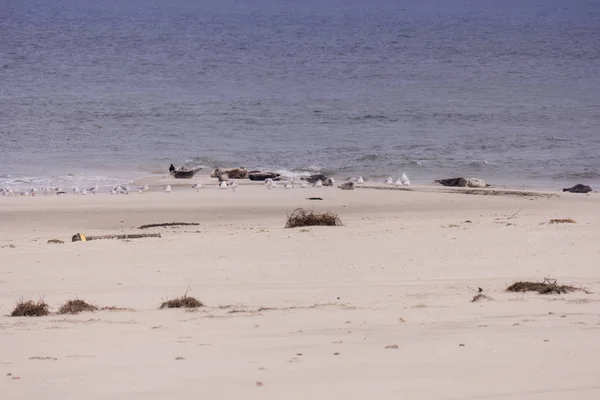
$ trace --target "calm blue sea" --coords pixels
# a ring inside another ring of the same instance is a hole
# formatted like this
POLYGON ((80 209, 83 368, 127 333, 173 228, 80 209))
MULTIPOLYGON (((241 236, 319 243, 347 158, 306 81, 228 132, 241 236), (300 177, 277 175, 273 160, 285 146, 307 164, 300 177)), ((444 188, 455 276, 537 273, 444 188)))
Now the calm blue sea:
POLYGON ((430 183, 435 177, 476 176, 494 183, 555 188, 582 182, 600 187, 600 1, 592 0, 215 0, 0 0, 0 185, 30 186, 85 181, 109 184, 166 169, 172 161, 176 164, 277 169, 294 172, 321 171, 342 178, 361 175, 379 180, 406 171, 414 183, 430 183))

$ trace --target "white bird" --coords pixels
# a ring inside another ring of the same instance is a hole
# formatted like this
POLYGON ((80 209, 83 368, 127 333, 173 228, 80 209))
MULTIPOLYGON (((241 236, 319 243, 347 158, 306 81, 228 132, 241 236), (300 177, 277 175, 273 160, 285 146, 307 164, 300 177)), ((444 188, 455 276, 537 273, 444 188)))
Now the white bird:
POLYGON ((307 188, 308 186, 306 182, 303 182, 300 187, 303 188, 307 188))
POLYGON ((202 184, 201 183, 197 183, 197 184, 192 185, 192 188, 196 189, 197 193, 202 187, 202 184))
POLYGON ((364 180, 362 176, 360 176, 357 181, 357 183, 362 184, 364 183, 364 180))
POLYGON ((149 187, 150 186, 146 185, 142 187, 139 187, 138 189, 138 193, 143 194, 147 193, 148 189, 149 191, 149 187))
POLYGON ((98 192, 99 186, 97 184, 93 186, 94 187, 88 189, 88 191, 94 195, 96 195, 97 190, 98 192))
POLYGON ((167 185, 164 190, 165 193, 171 193, 172 191, 171 186, 169 185, 167 185))
POLYGON ((394 184, 396 186, 402 186, 403 184, 401 180, 402 179, 397 179, 394 184))
POLYGON ((122 186, 119 186, 119 194, 124 194, 128 195, 130 190, 130 187, 126 185, 122 186))
POLYGON ((294 182, 289 182, 285 184, 284 188, 287 189, 292 189, 294 188, 293 183, 294 182))
POLYGON ((410 185, 410 181, 409 181, 408 177, 405 172, 403 172, 401 177, 401 181, 403 185, 410 185))
POLYGON ((266 186, 268 189, 272 189, 271 188, 274 182, 272 178, 268 178, 264 181, 266 186))
POLYGON ((36 195, 38 191, 38 189, 36 188, 31 188, 30 190, 31 196, 36 196, 36 195))
POLYGON ((392 185, 394 183, 392 177, 390 177, 385 181, 385 185, 386 184, 392 185))
POLYGON ((269 189, 272 188, 277 188, 280 186, 275 182, 273 182, 269 188, 269 189))
POLYGON ((321 179, 317 180, 315 184, 312 186, 317 187, 322 187, 323 185, 322 181, 320 180, 321 179))
POLYGON ((116 195, 119 193, 115 190, 117 189, 113 187, 113 188, 110 189, 110 194, 112 195, 116 195))
POLYGON ((87 195, 87 189, 82 189, 80 194, 83 195, 87 195))
POLYGON ((80 193, 80 189, 77 187, 76 186, 73 190, 73 194, 75 195, 79 195, 80 193))
POLYGON ((227 189, 228 187, 227 182, 224 181, 220 183, 219 188, 222 189, 227 189))
POLYGON ((229 185, 234 192, 237 189, 238 185, 237 181, 234 181, 229 184, 229 185))

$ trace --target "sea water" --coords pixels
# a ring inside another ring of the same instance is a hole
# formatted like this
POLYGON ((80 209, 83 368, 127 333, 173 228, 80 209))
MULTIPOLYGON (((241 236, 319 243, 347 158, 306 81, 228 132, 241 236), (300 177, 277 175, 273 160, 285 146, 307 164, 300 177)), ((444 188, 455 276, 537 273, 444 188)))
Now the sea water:
POLYGON ((433 179, 459 176, 480 177, 492 183, 556 188, 577 183, 600 184, 600 2, 563 0, 417 0, 237 0, 131 0, 115 1, 69 0, 0 1, 0 186, 112 184, 169 168, 169 164, 280 170, 296 173, 324 172, 343 179, 360 175, 377 180, 407 172, 413 183, 430 183, 433 179))

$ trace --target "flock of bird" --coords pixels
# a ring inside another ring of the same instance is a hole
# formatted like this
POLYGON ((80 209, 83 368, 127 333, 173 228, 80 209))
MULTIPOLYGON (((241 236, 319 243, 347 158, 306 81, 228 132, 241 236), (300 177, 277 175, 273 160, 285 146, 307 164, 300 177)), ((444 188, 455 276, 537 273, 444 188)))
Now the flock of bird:
MULTIPOLYGON (((60 187, 44 187, 38 190, 37 188, 19 189, 13 189, 9 187, 5 187, 0 190, 0 196, 35 196, 39 194, 44 196, 59 195, 65 195, 68 193, 60 187)), ((294 179, 286 182, 277 182, 270 178, 268 178, 264 181, 264 185, 270 190, 282 187, 285 189, 292 189, 296 187, 296 183, 294 179)), ((84 196, 89 194, 96 195, 99 191, 99 186, 96 185, 90 188, 84 189, 77 187, 72 188, 72 194, 76 196, 84 196)), ((110 195, 127 195, 132 192, 132 188, 128 185, 117 185, 109 188, 110 195)), ((385 180, 385 184, 400 186, 409 186, 410 182, 405 172, 395 182, 391 176, 385 180)), ((229 189, 235 191, 238 186, 237 181, 231 181, 227 182, 223 181, 218 186, 219 189, 229 189)), ((150 186, 146 185, 141 187, 137 187, 137 193, 144 194, 148 192, 150 186)), ((324 186, 322 180, 318 180, 311 185, 314 187, 320 187, 324 186)), ((204 186, 200 183, 192 184, 192 188, 198 191, 204 186)), ((167 185, 162 192, 168 193, 172 192, 171 185, 167 185)), ((364 180, 362 176, 353 181, 358 184, 363 184, 364 180)), ((307 188, 309 184, 303 180, 298 187, 303 188, 307 188)), ((328 181, 333 185, 335 182, 331 177, 328 181)))

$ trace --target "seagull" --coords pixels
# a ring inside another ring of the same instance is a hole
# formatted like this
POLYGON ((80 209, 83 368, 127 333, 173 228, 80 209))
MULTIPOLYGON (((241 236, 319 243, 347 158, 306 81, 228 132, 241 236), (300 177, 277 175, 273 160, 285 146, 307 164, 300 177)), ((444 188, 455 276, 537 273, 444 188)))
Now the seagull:
POLYGON ((321 179, 317 180, 315 184, 312 186, 317 187, 322 187, 323 185, 322 181, 320 180, 321 179))
POLYGON ((96 193, 99 189, 99 187, 97 184, 93 187, 88 189, 88 191, 94 195, 96 195, 96 193))
POLYGON ((202 184, 201 183, 197 183, 197 184, 192 185, 192 188, 196 189, 197 193, 202 187, 202 184))
POLYGON ((82 189, 80 194, 83 195, 87 195, 87 189, 82 189))
POLYGON ((130 187, 126 185, 125 186, 121 186, 118 188, 120 188, 119 192, 120 194, 124 194, 128 195, 130 190, 130 187))
POLYGON ((277 188, 280 186, 275 182, 273 182, 269 188, 269 189, 272 188, 277 188))
POLYGON ((116 195, 119 193, 115 190, 117 189, 113 187, 113 188, 110 189, 110 194, 112 195, 116 195))
POLYGON ((289 182, 285 184, 284 188, 287 189, 292 189, 294 188, 293 183, 294 182, 289 182))
POLYGON ((227 189, 228 187, 227 182, 224 181, 220 183, 219 188, 222 189, 227 189))
POLYGON ((164 190, 165 193, 171 193, 172 191, 171 186, 169 185, 167 185, 164 190))
POLYGON ((307 188, 308 186, 306 182, 303 182, 300 187, 303 188, 307 188))
POLYGON ((77 187, 76 186, 73 190, 73 194, 75 195, 79 195, 80 193, 80 189, 77 187))
POLYGON ((149 187, 150 186, 146 185, 142 187, 139 187, 138 189, 138 193, 143 194, 147 193, 148 189, 149 191, 149 187))
POLYGON ((397 179, 394 184, 396 186, 402 186, 403 184, 404 183, 400 180, 402 179, 397 179))
POLYGON ((409 181, 408 177, 405 172, 403 172, 401 177, 401 181, 403 185, 410 185, 410 181, 409 181))
POLYGON ((238 185, 237 181, 234 181, 229 184, 229 185, 234 192, 238 186, 238 185))
POLYGON ((360 176, 357 181, 357 183, 362 184, 364 183, 364 180, 362 176, 360 176))
POLYGON ((392 177, 390 177, 385 181, 385 185, 386 184, 392 185, 394 183, 392 177))
POLYGON ((36 195, 38 191, 38 189, 36 188, 31 188, 30 190, 31 196, 36 196, 36 195))
POLYGON ((271 188, 274 182, 272 178, 268 178, 264 181, 266 186, 268 189, 272 189, 271 188))

